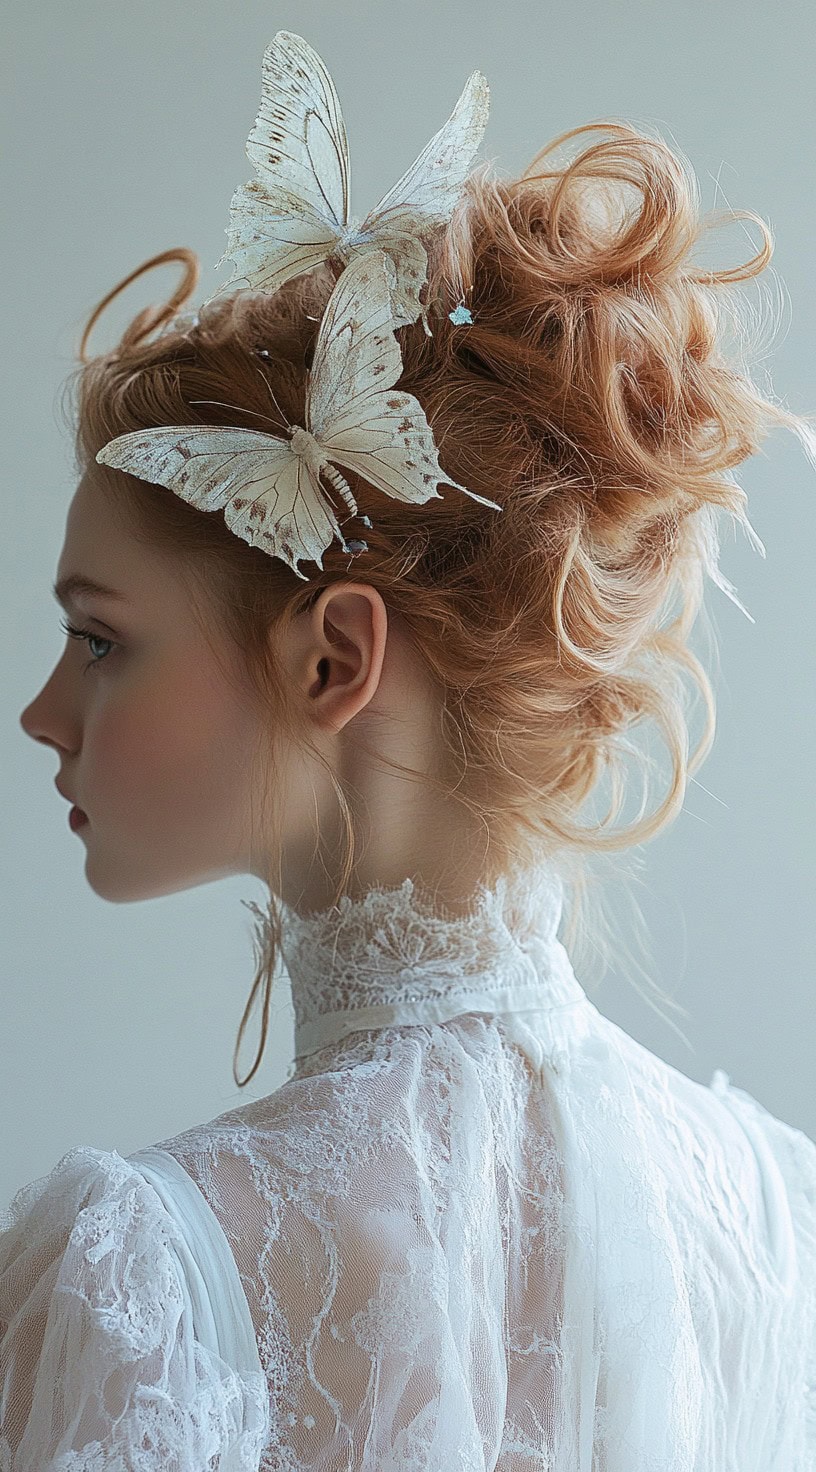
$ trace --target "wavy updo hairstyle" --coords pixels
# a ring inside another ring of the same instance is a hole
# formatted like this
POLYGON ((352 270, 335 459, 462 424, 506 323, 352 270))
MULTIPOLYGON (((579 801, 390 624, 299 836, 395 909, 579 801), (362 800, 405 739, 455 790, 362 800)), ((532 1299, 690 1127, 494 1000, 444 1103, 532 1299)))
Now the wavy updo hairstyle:
MULTIPOLYGON (((170 491, 119 472, 106 472, 104 484, 125 501, 146 544, 174 553, 203 595, 202 614, 224 632, 270 714, 268 754, 282 730, 308 742, 275 658, 271 628, 283 629, 332 583, 363 579, 379 592, 438 685, 443 734, 457 780, 445 789, 479 817, 487 838, 486 878, 527 857, 552 855, 566 878, 567 945, 587 939, 585 899, 590 857, 638 845, 666 826, 682 808, 687 781, 709 751, 716 727, 712 686, 689 641, 708 573, 718 582, 716 514, 726 510, 752 532, 733 472, 776 423, 809 434, 806 423, 752 383, 743 358, 751 319, 728 289, 764 269, 773 249, 767 226, 747 211, 727 215, 756 221, 762 244, 747 264, 717 271, 692 262, 692 250, 710 224, 700 218, 696 180, 685 162, 661 141, 614 120, 574 129, 548 144, 516 180, 496 178, 489 162, 472 170, 450 224, 430 239, 427 299, 432 339, 418 322, 397 331, 404 367, 398 386, 415 395, 426 411, 446 473, 504 508, 498 514, 449 487, 421 506, 398 503, 344 470, 369 528, 367 552, 352 559, 335 540, 324 554, 324 570, 304 563, 309 583, 170 491), (651 717, 671 758, 664 797, 647 814, 649 758, 627 735, 651 717), (646 779, 637 819, 616 827, 630 783, 623 770, 629 757, 646 779), (607 811, 591 823, 580 817, 603 777, 611 784, 607 811), (703 701, 703 732, 690 752, 690 695, 703 701), (448 316, 465 289, 473 325, 453 325, 448 316), (575 138, 579 141, 556 166, 555 151, 575 138)), ((83 474, 107 440, 128 431, 168 424, 234 424, 283 434, 281 416, 303 425, 306 383, 322 312, 342 266, 330 261, 270 294, 237 290, 177 318, 198 281, 198 258, 181 248, 151 258, 100 302, 85 327, 74 375, 78 470, 83 474), (140 311, 112 350, 87 358, 87 335, 106 304, 142 271, 168 260, 184 265, 184 281, 167 303, 140 311)), ((255 981, 240 1025, 232 1068, 239 1088, 252 1079, 265 1049, 272 979, 280 953, 277 862, 267 917, 248 901, 261 922, 255 981), (242 1082, 234 1072, 244 1028, 261 983, 265 991, 260 1044, 253 1068, 242 1082)), ((353 871, 354 843, 348 799, 332 775, 349 843, 337 899, 353 871)))

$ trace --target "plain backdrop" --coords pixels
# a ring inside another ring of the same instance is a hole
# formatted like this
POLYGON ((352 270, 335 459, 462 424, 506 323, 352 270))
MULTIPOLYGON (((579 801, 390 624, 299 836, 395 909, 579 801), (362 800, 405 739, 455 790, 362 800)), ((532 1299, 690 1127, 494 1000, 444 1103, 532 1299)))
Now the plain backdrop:
MULTIPOLYGON (((18 721, 63 649, 58 610, 50 595, 73 485, 70 437, 60 417, 59 398, 87 314, 98 299, 142 260, 173 245, 189 244, 203 260, 198 302, 226 278, 216 270, 233 189, 253 175, 243 149, 259 103, 262 52, 278 28, 297 30, 322 54, 340 93, 352 158, 352 210, 360 216, 374 205, 448 116, 471 69, 483 69, 491 87, 491 117, 480 152, 507 174, 518 173, 549 138, 580 123, 617 116, 656 131, 685 154, 698 176, 703 209, 749 208, 763 216, 776 234, 775 277, 753 296, 778 319, 774 352, 762 365, 791 409, 816 410, 814 13, 810 3, 707 0, 703 3, 510 0, 501 7, 478 0, 299 0, 298 4, 169 0, 20 0, 4 8, 2 106, 3 525, 0 537, 3 652, 0 746, 3 911, 0 1201, 47 1170, 73 1145, 88 1144, 126 1154, 280 1087, 291 1071, 293 1014, 285 975, 276 989, 265 1063, 243 1092, 232 1080, 232 1048, 253 975, 252 920, 240 899, 265 899, 261 882, 244 875, 148 902, 117 906, 97 898, 84 879, 85 844, 67 828, 67 806, 54 790, 58 753, 28 739, 18 721)), ((687 1042, 638 994, 626 966, 614 967, 592 998, 602 1011, 682 1071, 707 1083, 718 1066, 774 1113, 816 1137, 814 1045, 814 587, 816 478, 793 436, 777 431, 740 475, 766 559, 724 519, 721 564, 754 622, 709 583, 706 598, 718 648, 716 742, 672 828, 643 849, 637 900, 650 935, 654 981, 687 1009, 677 1020, 687 1042)), ((169 294, 178 268, 164 267, 131 286, 94 332, 92 352, 109 344, 136 310, 169 294)), ((757 232, 734 224, 716 238, 718 263, 746 259, 757 232)), ((241 1054, 241 1076, 256 1055, 257 1013, 241 1054)), ((618 903, 626 933, 630 902, 621 888, 618 903)))

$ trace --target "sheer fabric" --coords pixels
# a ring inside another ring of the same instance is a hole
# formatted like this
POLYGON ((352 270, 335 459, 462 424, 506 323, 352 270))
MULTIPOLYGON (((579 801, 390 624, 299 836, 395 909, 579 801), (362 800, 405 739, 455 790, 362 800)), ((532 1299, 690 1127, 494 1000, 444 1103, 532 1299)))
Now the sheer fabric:
POLYGON ((606 1019, 588 999, 557 936, 563 894, 557 874, 543 865, 507 875, 477 896, 471 915, 452 917, 410 881, 308 916, 285 911, 285 952, 297 1022, 295 1072, 279 1090, 128 1158, 82 1147, 16 1196, 0 1228, 0 1430, 4 1472, 235 1468, 450 1472, 813 1472, 816 1467, 816 1144, 776 1118, 718 1069, 709 1087, 686 1078, 606 1019))
POLYGON ((113 1472, 163 1468, 175 1472, 214 1467, 240 1472, 257 1469, 268 1426, 268 1394, 241 1285, 228 1242, 199 1189, 171 1155, 146 1150, 140 1170, 116 1153, 80 1146, 66 1154, 51 1173, 19 1191, 0 1226, 0 1468, 5 1472, 113 1472))

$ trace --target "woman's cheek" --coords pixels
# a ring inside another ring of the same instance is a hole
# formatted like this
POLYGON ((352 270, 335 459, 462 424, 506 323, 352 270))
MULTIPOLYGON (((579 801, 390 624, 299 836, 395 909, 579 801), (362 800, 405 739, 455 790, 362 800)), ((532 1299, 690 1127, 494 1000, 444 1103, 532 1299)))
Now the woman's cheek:
POLYGON ((235 693, 216 681, 212 671, 201 665, 200 655, 185 662, 168 678, 167 672, 154 689, 144 684, 130 692, 127 701, 114 701, 101 713, 96 735, 97 763, 100 780, 114 802, 117 792, 129 808, 138 800, 147 808, 165 807, 176 813, 187 805, 208 806, 229 784, 230 765, 239 756, 235 746, 248 736, 236 705, 235 693))

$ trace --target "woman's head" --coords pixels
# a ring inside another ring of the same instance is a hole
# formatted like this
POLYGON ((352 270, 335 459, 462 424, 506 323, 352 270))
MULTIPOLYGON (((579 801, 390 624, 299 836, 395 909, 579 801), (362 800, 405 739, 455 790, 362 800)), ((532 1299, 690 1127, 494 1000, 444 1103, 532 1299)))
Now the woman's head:
MULTIPOLYGON (((367 757, 366 738, 425 774, 439 759, 437 700, 419 661, 376 589, 349 579, 330 584, 281 630, 269 622, 270 651, 292 711, 288 727, 273 722, 269 701, 251 679, 237 644, 224 636, 215 603, 190 564, 147 542, 132 509, 105 483, 113 472, 97 465, 83 473, 69 509, 54 591, 70 615, 73 635, 43 688, 21 716, 27 734, 55 746, 62 760, 57 785, 89 818, 79 832, 87 847, 86 877, 99 895, 118 902, 156 897, 235 873, 251 873, 270 881, 275 858, 281 871, 276 891, 292 906, 311 910, 329 904, 342 845, 329 772, 347 781, 384 822, 367 836, 370 882, 388 882, 386 863, 422 869, 442 833, 443 810, 438 799, 389 791, 367 757)), ((452 815, 445 814, 445 833, 451 838, 452 815)), ((365 812, 355 813, 358 839, 365 812)))
MULTIPOLYGON (((429 339, 419 323, 398 330, 404 368, 399 386, 418 398, 432 427, 442 466, 457 482, 503 506, 500 516, 451 488, 419 507, 390 500, 348 475, 361 513, 369 516, 368 551, 353 560, 334 542, 306 586, 286 565, 231 534, 220 515, 201 513, 167 490, 94 465, 97 450, 120 433, 163 424, 236 424, 282 432, 281 418, 302 425, 307 376, 319 321, 337 274, 327 264, 269 296, 243 292, 214 299, 191 321, 151 338, 196 284, 189 252, 166 253, 188 264, 187 281, 164 310, 140 313, 117 346, 78 369, 77 435, 80 481, 62 561, 67 572, 83 551, 83 527, 135 538, 153 573, 172 566, 176 628, 164 632, 186 695, 173 710, 198 726, 197 707, 214 730, 166 732, 171 750, 201 765, 185 800, 201 803, 219 843, 202 843, 198 879, 216 876, 231 845, 243 856, 247 821, 269 863, 270 889, 279 893, 282 831, 269 826, 287 774, 309 752, 308 779, 325 772, 321 801, 331 792, 338 830, 354 841, 353 794, 307 698, 312 685, 287 653, 316 649, 310 616, 352 583, 363 587, 364 617, 399 648, 431 711, 440 742, 422 777, 484 834, 483 873, 489 878, 517 859, 547 852, 580 887, 588 859, 642 842, 678 815, 687 782, 714 739, 711 685, 687 641, 702 598, 705 571, 716 576, 716 511, 725 509, 746 524, 745 497, 731 475, 774 423, 799 424, 752 385, 735 347, 729 360, 723 328, 737 320, 725 307, 731 283, 759 273, 771 255, 767 230, 757 256, 741 268, 710 273, 690 258, 701 231, 694 181, 666 145, 619 124, 603 124, 607 139, 589 138, 573 158, 545 171, 546 156, 587 128, 554 141, 517 181, 495 179, 486 164, 472 173, 449 226, 429 242, 429 339), (639 756, 627 733, 647 718, 658 724, 672 763, 665 795, 654 811, 621 828, 626 758, 639 756), (705 729, 690 755, 685 676, 704 699, 705 729), (240 763, 217 794, 210 787, 234 743, 258 754, 258 769, 240 763), (582 811, 604 777, 612 784, 608 811, 599 822, 582 822, 582 811), (474 324, 455 327, 448 318, 464 284, 474 324)), ((94 761, 66 727, 65 773, 85 771, 90 816, 94 761)), ((164 811, 168 774, 157 752, 156 785, 143 795, 146 807, 164 811)), ((333 867, 338 896, 348 883, 355 857, 352 842, 333 867)), ((270 977, 277 937, 272 911, 261 975, 270 977)), ((371 742, 383 735, 383 711, 366 701, 371 742)), ((345 611, 359 629, 359 608, 352 597, 345 611)))

